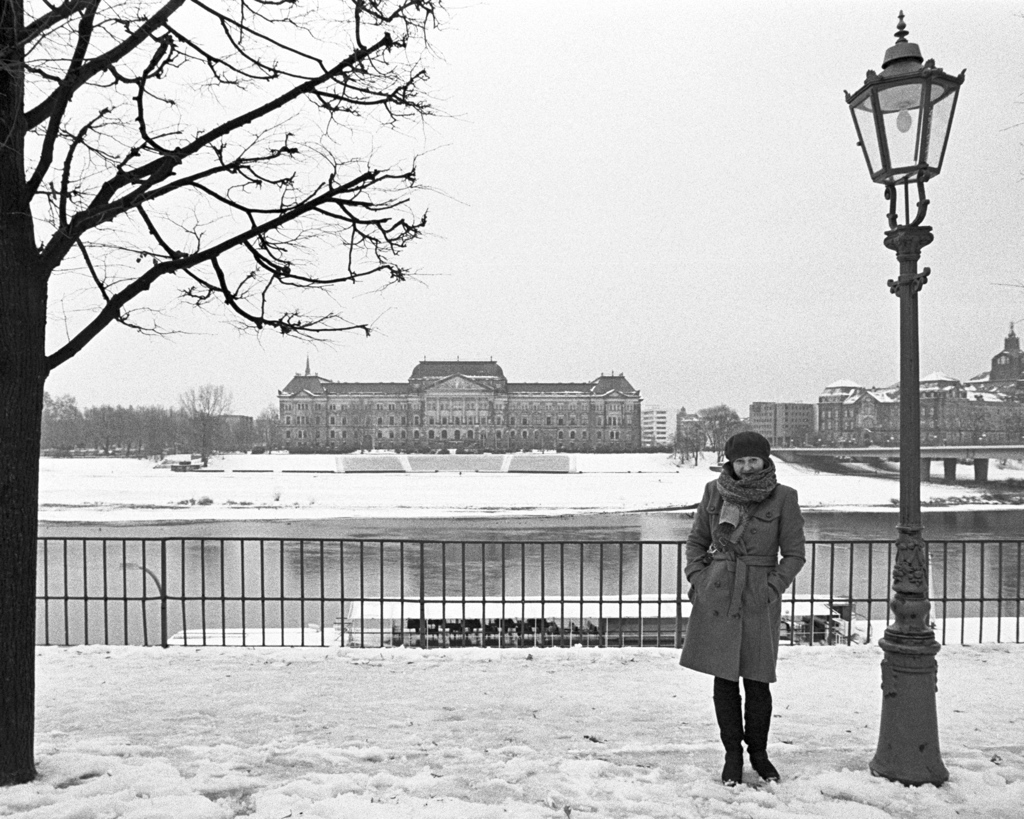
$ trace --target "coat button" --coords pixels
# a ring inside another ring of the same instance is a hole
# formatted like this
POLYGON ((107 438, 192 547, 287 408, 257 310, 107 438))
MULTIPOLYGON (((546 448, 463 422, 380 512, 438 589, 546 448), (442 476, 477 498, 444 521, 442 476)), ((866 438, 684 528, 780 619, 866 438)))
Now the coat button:
POLYGON ((757 527, 751 527, 749 531, 752 533, 752 534, 757 532, 757 527))

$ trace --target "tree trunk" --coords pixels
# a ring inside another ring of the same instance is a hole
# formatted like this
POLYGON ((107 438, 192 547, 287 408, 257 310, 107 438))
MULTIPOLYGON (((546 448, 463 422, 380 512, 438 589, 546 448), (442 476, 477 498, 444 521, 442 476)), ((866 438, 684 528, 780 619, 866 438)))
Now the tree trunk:
POLYGON ((34 682, 37 507, 43 392, 47 369, 45 356, 46 280, 37 256, 32 216, 25 185, 22 50, 22 2, 11 0, 0 5, 0 48, 6 56, 4 70, 0 72, 0 155, 0 786, 25 782, 34 778, 34 682))
POLYGON ((44 276, 37 274, 30 246, 26 264, 18 264, 12 246, 12 234, 0 213, 0 408, 0 786, 26 782, 34 778, 34 674, 36 595, 36 549, 41 418, 46 366, 44 354, 45 304, 44 276))

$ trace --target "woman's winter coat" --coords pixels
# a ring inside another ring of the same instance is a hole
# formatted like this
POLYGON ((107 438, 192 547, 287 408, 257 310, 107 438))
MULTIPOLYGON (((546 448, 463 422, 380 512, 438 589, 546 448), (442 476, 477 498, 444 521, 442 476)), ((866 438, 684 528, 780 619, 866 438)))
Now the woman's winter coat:
POLYGON ((780 629, 782 595, 805 563, 804 525, 796 490, 779 484, 766 499, 748 508, 749 517, 733 551, 718 551, 710 548, 724 501, 714 480, 707 485, 687 541, 685 574, 690 582, 691 615, 688 623, 680 664, 694 670, 731 680, 745 678, 770 683, 775 681, 780 629))

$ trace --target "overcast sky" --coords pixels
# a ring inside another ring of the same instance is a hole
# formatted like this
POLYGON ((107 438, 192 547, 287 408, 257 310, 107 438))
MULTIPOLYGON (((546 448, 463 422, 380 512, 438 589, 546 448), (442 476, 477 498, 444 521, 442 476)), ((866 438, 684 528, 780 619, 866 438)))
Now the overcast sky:
POLYGON ((751 401, 813 401, 825 386, 841 377, 877 387, 898 381, 898 302, 885 283, 899 272, 894 254, 882 245, 887 209, 882 187, 870 181, 842 92, 856 90, 890 47, 901 6, 913 42, 949 74, 967 70, 942 174, 927 186, 934 240, 920 260, 934 272, 920 297, 922 376, 936 369, 963 379, 987 370, 1012 321, 1024 321, 1024 4, 1004 2, 574 2, 458 0, 434 43, 442 60, 432 66, 431 92, 443 115, 425 128, 418 179, 430 189, 418 201, 429 210, 429 235, 407 253, 418 280, 354 298, 347 317, 375 321, 374 335, 347 334, 317 345, 269 335, 243 335, 199 314, 190 334, 148 339, 114 326, 50 377, 48 391, 76 395, 80 408, 102 403, 175 405, 183 390, 206 383, 223 384, 234 394, 234 411, 256 415, 310 358, 313 371, 337 381, 405 381, 418 361, 428 359, 496 360, 510 381, 588 381, 604 373, 623 373, 649 403, 694 410, 724 401, 745 415, 751 401))

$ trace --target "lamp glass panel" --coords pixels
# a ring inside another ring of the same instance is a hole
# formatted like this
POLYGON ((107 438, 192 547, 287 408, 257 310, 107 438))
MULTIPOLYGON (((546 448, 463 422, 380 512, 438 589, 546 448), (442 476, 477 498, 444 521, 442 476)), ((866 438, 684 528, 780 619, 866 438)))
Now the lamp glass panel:
POLYGON ((950 89, 944 89, 947 93, 934 103, 931 112, 931 125, 926 159, 929 165, 939 171, 941 167, 948 138, 949 130, 958 90, 958 86, 950 89))
POLYGON ((918 164, 921 127, 921 85, 915 83, 911 86, 897 86, 901 93, 886 93, 897 89, 879 89, 879 106, 882 111, 883 137, 889 150, 889 169, 905 168, 918 164), (916 97, 907 92, 912 88, 916 93, 916 97))
POLYGON ((869 168, 869 172, 872 176, 882 168, 879 146, 873 113, 870 108, 863 105, 857 105, 852 108, 856 128, 869 168))
POLYGON ((921 106, 924 81, 918 77, 902 83, 880 87, 877 93, 878 104, 883 113, 897 112, 901 110, 912 110, 921 106))

